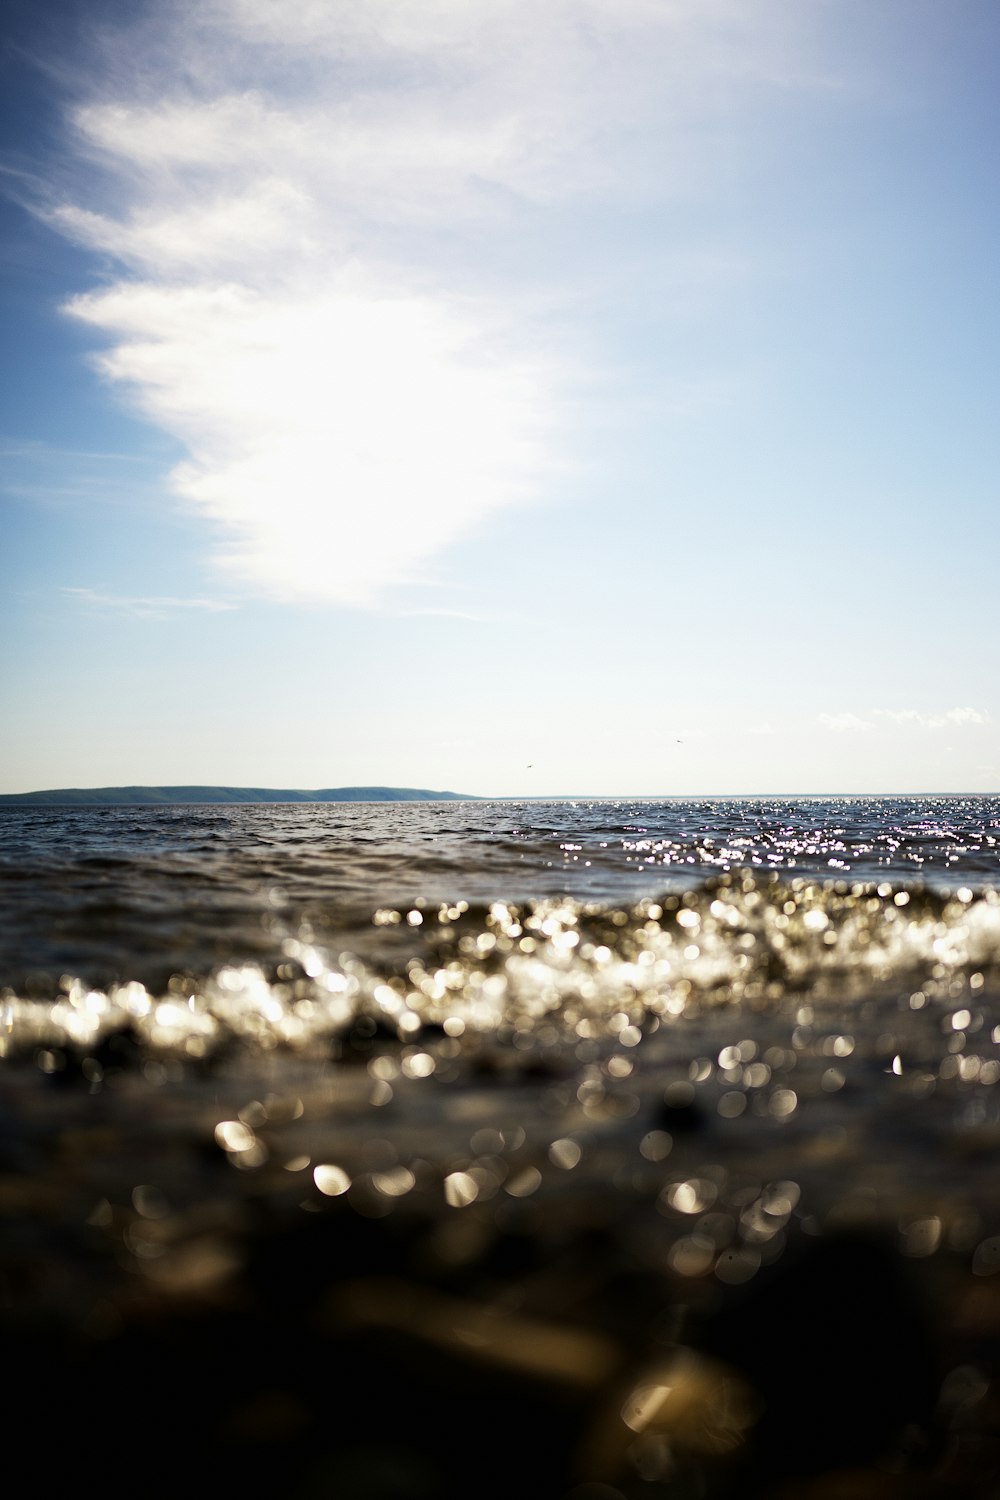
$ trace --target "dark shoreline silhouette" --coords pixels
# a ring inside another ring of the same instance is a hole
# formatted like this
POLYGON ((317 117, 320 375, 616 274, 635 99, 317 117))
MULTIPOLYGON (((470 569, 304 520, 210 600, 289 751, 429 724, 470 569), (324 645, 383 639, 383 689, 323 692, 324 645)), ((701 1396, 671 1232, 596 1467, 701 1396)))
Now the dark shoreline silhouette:
POLYGON ((64 788, 22 793, 0 794, 0 805, 54 805, 58 806, 232 804, 275 803, 396 802, 478 800, 475 796, 449 791, 377 786, 329 788, 306 790, 200 785, 178 786, 132 786, 93 788, 64 788))

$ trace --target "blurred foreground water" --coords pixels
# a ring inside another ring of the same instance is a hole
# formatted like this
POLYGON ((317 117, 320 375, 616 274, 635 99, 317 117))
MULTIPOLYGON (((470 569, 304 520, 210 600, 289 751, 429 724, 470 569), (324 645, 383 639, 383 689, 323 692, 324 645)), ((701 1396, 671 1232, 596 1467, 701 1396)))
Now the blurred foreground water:
POLYGON ((69 1479, 99 1438, 104 1488, 174 1488, 193 1473, 220 1493, 423 1497, 525 1493, 588 1500, 729 1495, 995 1495, 1000 1484, 1000 798, 500 803, 149 808, 8 808, 0 812, 0 1201, 8 1411, 58 1479, 69 1479))

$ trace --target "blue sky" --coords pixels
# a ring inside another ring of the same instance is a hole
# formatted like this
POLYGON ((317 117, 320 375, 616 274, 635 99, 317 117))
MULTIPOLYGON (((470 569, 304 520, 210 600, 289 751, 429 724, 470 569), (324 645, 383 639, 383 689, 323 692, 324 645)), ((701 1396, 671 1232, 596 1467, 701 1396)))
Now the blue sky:
POLYGON ((4 189, 2 573, 6 606, 0 789, 187 782, 309 787, 386 782, 504 795, 1000 790, 996 603, 997 471, 1000 10, 989 0, 387 0, 157 0, 157 4, 19 4, 7 24, 1 185, 4 189))

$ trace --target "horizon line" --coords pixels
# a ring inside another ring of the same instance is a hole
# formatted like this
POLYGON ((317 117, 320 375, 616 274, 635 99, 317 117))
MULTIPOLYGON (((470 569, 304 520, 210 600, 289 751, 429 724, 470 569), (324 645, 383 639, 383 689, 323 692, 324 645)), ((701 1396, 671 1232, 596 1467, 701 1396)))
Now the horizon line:
MULTIPOLYGON (((422 792, 418 798, 400 800, 502 802, 595 801, 683 801, 695 799, 748 799, 764 797, 792 798, 937 797, 981 797, 1000 796, 1000 788, 986 789, 937 790, 926 788, 911 790, 868 789, 851 791, 828 789, 817 791, 766 789, 733 791, 709 790, 677 792, 629 792, 469 793, 383 785, 300 788, 277 788, 260 785, 244 787, 226 783, 122 783, 111 786, 69 786, 0 792, 0 799, 33 798, 79 793, 93 796, 98 793, 213 791, 273 793, 285 791, 296 794, 293 800, 305 798, 312 792, 357 791, 422 792)), ((359 796, 343 800, 366 801, 397 800, 359 796)), ((192 806, 205 799, 191 798, 192 806)), ((251 803, 258 799, 247 797, 246 802, 251 803)))

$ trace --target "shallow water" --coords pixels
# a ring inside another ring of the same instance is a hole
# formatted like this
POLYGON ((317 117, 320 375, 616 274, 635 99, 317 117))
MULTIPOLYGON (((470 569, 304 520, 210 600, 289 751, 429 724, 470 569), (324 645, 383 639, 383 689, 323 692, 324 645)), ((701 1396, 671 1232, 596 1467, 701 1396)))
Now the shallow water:
MULTIPOLYGON (((0 1294, 49 1382, 53 1362, 104 1359, 105 1379, 137 1391, 130 1417, 137 1454, 162 1453, 164 1401, 144 1393, 204 1374, 195 1407, 228 1488, 238 1459, 243 1494, 268 1493, 320 1458, 340 1495, 362 1497, 388 1435, 410 1472, 431 1466, 423 1496, 508 1493, 517 1485, 492 1415, 499 1390, 514 1423, 534 1423, 554 1467, 544 1493, 638 1496, 744 1495, 747 1474, 821 1472, 888 1452, 903 1469, 929 1462, 900 1445, 904 1424, 947 1446, 943 1490, 984 1500, 996 1493, 1000 1324, 1000 798, 10 809, 0 810, 0 1224, 0 1294), (271 1478, 247 1435, 272 1408, 300 1424, 271 1442, 271 1478), (354 1401, 322 1399, 322 1371, 364 1370, 354 1401), (190 1358, 173 1347, 178 1300, 199 1305, 190 1358), (649 1392, 696 1391, 640 1429, 649 1392), (226 1350, 237 1326, 246 1342, 244 1386, 235 1384, 226 1350), (910 1341, 925 1316, 943 1351, 938 1363, 910 1341), (909 1270, 919 1271, 927 1313, 908 1301, 909 1270), (800 1437, 819 1410, 826 1449, 800 1437), (559 1426, 579 1388, 579 1431, 559 1426)), ((186 1473, 191 1402, 169 1438, 186 1473)), ((98 1399, 78 1408, 78 1442, 90 1442, 98 1399)))
POLYGON ((660 1014, 712 997, 755 1001, 821 985, 848 995, 876 982, 937 982, 990 969, 1000 954, 1000 798, 873 799, 852 800, 191 806, 176 808, 6 808, 0 816, 0 984, 5 984, 9 1043, 26 1027, 39 1036, 66 1028, 81 1044, 127 1015, 166 1043, 198 1050, 232 1034, 295 1045, 339 1028, 364 1008, 394 1027, 449 1020, 473 1030, 544 1023, 563 1031, 589 1019, 598 1030, 622 1009, 621 995, 660 1014), (183 993, 187 1019, 170 1025, 153 1001, 183 993))

